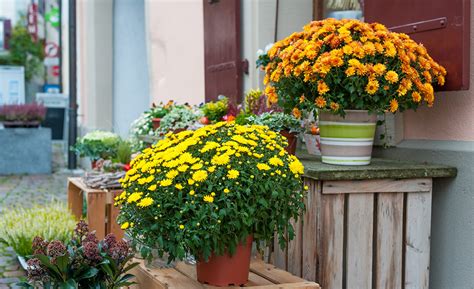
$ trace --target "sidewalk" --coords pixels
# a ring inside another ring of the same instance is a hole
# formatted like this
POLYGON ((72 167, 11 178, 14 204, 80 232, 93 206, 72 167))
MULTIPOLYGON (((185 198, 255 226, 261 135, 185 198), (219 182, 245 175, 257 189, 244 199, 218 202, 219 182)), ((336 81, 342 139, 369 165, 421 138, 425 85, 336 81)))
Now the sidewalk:
MULTIPOLYGON (((5 176, 0 176, 0 217, 4 209, 14 206, 22 206, 27 207, 36 204, 46 204, 52 200, 67 201, 67 193, 66 189, 67 183, 67 177, 73 175, 65 169, 65 159, 60 146, 53 145, 53 174, 49 175, 27 175, 5 176)), ((20 267, 15 254, 11 249, 0 243, 0 289, 15 288, 19 288, 14 284, 25 278, 25 273, 20 267)))

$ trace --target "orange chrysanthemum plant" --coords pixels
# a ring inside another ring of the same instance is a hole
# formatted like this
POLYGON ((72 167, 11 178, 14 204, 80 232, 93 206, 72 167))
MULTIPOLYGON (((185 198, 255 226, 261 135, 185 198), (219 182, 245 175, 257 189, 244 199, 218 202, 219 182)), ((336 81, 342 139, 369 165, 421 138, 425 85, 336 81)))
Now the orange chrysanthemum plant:
POLYGON ((288 112, 295 112, 317 108, 330 111, 343 116, 345 110, 366 110, 379 113, 387 111, 395 112, 416 108, 424 102, 431 107, 434 101, 434 92, 433 85, 444 85, 446 70, 431 58, 422 44, 418 44, 405 34, 390 32, 384 25, 376 23, 370 24, 354 20, 343 20, 327 19, 320 21, 314 21, 305 26, 303 31, 294 33, 288 37, 275 43, 269 51, 267 60, 264 64, 266 92, 270 103, 278 103, 288 112))

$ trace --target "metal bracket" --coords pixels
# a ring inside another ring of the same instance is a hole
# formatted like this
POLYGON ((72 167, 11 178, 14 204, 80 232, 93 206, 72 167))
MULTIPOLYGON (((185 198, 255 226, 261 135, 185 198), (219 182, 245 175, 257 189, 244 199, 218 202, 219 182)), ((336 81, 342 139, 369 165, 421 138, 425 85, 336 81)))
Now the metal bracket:
POLYGON ((249 61, 247 59, 243 59, 241 62, 242 71, 243 73, 248 75, 249 73, 249 61))
POLYGON ((437 18, 429 20, 417 22, 412 23, 393 27, 389 28, 390 31, 401 33, 410 34, 427 31, 446 28, 448 23, 447 21, 447 17, 440 17, 442 18, 437 18))

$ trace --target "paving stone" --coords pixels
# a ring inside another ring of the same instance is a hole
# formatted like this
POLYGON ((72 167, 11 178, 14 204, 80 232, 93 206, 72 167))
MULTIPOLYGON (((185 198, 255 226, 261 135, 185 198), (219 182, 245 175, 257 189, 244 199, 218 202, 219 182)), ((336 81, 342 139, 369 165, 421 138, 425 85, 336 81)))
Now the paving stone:
POLYGON ((13 271, 18 270, 20 269, 20 265, 18 264, 13 264, 15 265, 10 265, 5 267, 5 270, 8 271, 13 271))
POLYGON ((24 271, 20 271, 19 270, 15 271, 8 271, 4 273, 4 276, 7 277, 19 277, 24 276, 26 275, 24 271))
POLYGON ((8 284, 20 282, 20 279, 16 277, 7 277, 5 278, 0 278, 0 284, 8 284))

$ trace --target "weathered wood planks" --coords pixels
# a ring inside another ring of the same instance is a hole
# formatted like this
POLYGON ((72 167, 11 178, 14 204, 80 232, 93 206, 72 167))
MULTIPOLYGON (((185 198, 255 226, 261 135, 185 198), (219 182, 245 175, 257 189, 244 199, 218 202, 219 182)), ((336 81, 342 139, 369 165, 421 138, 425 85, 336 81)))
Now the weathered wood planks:
POLYGON ((428 288, 429 268, 432 178, 424 178, 397 180, 393 179, 346 181, 322 181, 306 178, 304 183, 310 187, 306 200, 306 211, 302 218, 302 225, 296 224, 296 232, 302 237, 294 239, 302 243, 290 243, 287 248, 287 255, 274 251, 273 258, 275 264, 284 263, 294 274, 319 283, 322 288, 335 289, 391 288, 395 289, 428 288))

